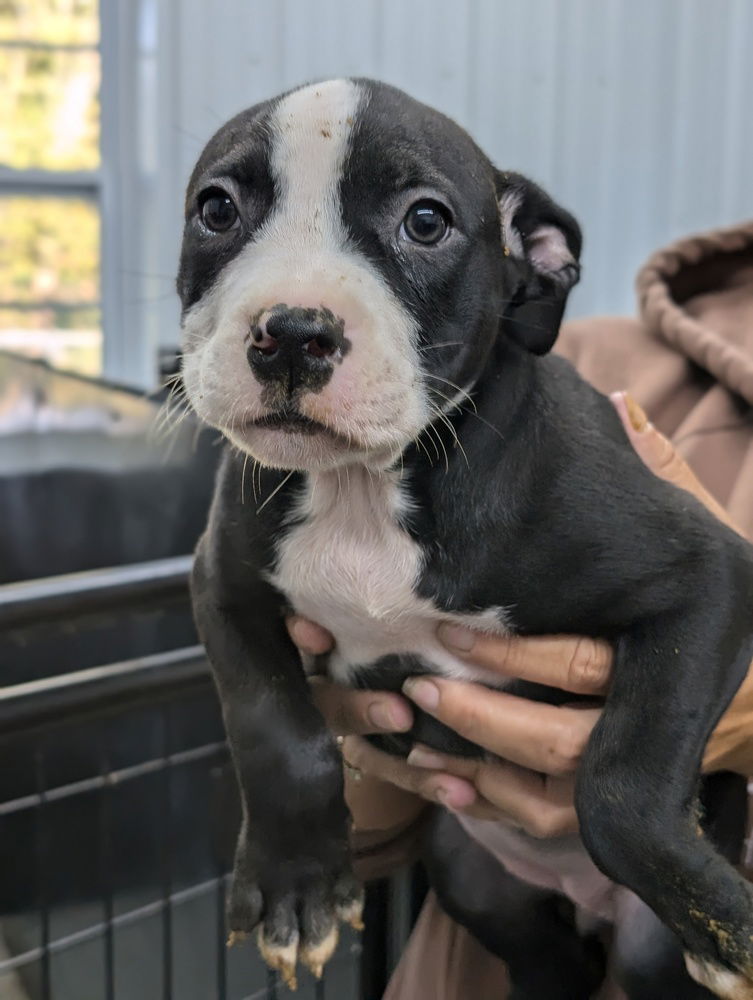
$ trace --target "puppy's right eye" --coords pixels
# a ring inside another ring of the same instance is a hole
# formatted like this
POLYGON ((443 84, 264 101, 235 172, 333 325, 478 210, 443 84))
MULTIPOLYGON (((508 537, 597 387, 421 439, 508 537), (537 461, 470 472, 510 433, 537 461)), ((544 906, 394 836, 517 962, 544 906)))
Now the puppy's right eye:
POLYGON ((408 211, 402 223, 400 232, 403 237, 414 243, 422 244, 427 246, 439 243, 446 235, 450 226, 448 213, 444 206, 433 200, 425 199, 415 203, 408 211))
POLYGON ((199 198, 199 210, 201 219, 206 228, 217 233, 226 232, 240 224, 239 214, 233 201, 226 192, 218 188, 211 188, 201 194, 199 198))

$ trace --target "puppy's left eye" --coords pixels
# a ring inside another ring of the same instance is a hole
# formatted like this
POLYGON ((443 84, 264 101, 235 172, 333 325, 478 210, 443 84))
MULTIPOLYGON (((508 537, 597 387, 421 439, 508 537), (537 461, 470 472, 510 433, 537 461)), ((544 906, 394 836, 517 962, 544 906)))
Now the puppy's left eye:
POLYGON ((449 214, 445 207, 437 202, 429 200, 423 200, 414 204, 405 215, 401 228, 401 235, 413 242, 425 245, 432 245, 440 242, 450 228, 449 214))
POLYGON ((213 232, 219 233, 228 231, 239 224, 239 214, 233 201, 227 193, 219 188, 211 188, 200 195, 199 204, 200 217, 206 228, 213 232))

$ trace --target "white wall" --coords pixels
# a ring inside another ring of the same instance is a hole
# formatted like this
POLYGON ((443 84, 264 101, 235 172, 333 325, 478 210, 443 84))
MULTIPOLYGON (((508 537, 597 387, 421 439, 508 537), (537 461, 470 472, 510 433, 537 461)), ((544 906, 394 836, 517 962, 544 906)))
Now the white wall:
POLYGON ((182 187, 204 141, 232 113, 299 82, 336 75, 364 75, 385 79, 450 114, 468 129, 499 166, 529 173, 577 215, 585 231, 584 277, 572 300, 570 315, 634 311, 633 280, 636 269, 651 251, 681 234, 735 221, 753 214, 753 0, 140 0, 141 86, 133 100, 146 100, 138 142, 149 154, 142 166, 141 198, 128 221, 141 235, 133 267, 154 275, 141 280, 149 341, 176 343, 177 310, 171 291, 179 239, 182 187))

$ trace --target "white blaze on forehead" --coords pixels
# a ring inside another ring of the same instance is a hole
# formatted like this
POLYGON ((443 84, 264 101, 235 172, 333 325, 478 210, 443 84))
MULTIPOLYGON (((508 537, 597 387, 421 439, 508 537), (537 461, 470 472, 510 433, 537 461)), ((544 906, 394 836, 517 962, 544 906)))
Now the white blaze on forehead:
POLYGON ((339 184, 353 126, 363 96, 359 87, 349 80, 334 80, 296 90, 280 102, 270 122, 274 138, 271 156, 272 173, 279 187, 278 206, 267 229, 290 244, 300 239, 316 240, 329 244, 341 245, 344 239, 340 217, 339 184))

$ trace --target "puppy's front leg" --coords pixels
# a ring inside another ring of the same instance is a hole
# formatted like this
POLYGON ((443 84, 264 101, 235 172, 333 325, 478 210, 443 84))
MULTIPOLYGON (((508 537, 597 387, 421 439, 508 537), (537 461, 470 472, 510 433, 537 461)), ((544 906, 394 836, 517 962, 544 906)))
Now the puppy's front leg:
POLYGON ((701 759, 709 735, 742 680, 753 656, 753 564, 747 551, 743 556, 728 551, 722 559, 710 552, 706 569, 687 589, 682 605, 632 627, 617 643, 613 687, 579 770, 576 800, 583 839, 594 861, 607 875, 636 892, 681 939, 689 972, 700 983, 725 1000, 753 1000, 753 896, 750 886, 702 834, 697 794, 701 759))
POLYGON ((348 847, 348 815, 343 796, 342 760, 333 738, 311 700, 300 659, 285 630, 277 593, 257 575, 241 588, 224 578, 220 559, 212 558, 206 536, 199 548, 192 580, 195 617, 212 665, 241 794, 243 821, 238 842, 228 912, 231 941, 260 925, 259 942, 264 959, 294 988, 296 963, 299 957, 318 976, 337 944, 339 918, 359 925, 362 894, 351 872, 348 847))

